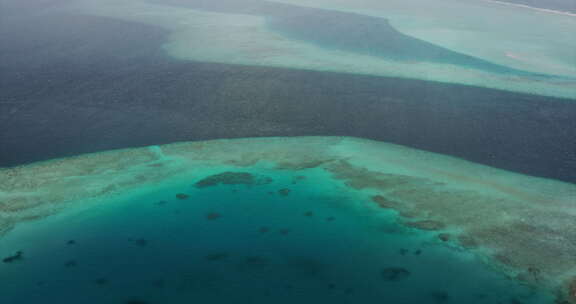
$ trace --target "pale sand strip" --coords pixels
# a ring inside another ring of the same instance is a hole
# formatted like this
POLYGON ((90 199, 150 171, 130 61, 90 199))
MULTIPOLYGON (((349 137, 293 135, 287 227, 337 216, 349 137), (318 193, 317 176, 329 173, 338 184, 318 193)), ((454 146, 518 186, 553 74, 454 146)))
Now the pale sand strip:
MULTIPOLYGON (((163 48, 169 56, 181 60, 240 65, 275 67, 414 79, 469 85, 510 91, 572 99, 576 98, 576 79, 552 79, 495 73, 454 64, 424 61, 400 61, 325 47, 304 41, 287 37, 270 29, 264 16, 258 16, 228 13, 220 13, 152 4, 141 0, 132 0, 121 3, 105 1, 84 0, 69 8, 71 13, 92 15, 158 26, 171 31, 163 48)), ((430 25, 430 17, 415 9, 405 11, 411 18, 391 18, 392 25, 400 24, 399 30, 408 35, 451 49, 486 60, 519 69, 546 74, 573 77, 574 73, 572 56, 559 56, 574 43, 571 39, 563 39, 561 44, 549 37, 558 37, 559 17, 537 18, 531 14, 522 14, 521 20, 527 19, 535 21, 529 25, 538 24, 536 34, 517 24, 513 29, 505 28, 495 31, 493 25, 487 26, 484 21, 466 22, 465 26, 455 26, 448 16, 437 16, 442 23, 434 26, 430 25), (532 59, 525 61, 519 61, 506 56, 505 52, 523 50, 524 56, 532 59), (533 45, 545 46, 544 50, 534 51, 533 45), (548 25, 549 19, 555 21, 554 26, 548 25), (475 30, 466 30, 469 26, 475 30)), ((514 20, 500 18, 494 19, 510 22, 514 20)), ((497 8, 491 8, 490 12, 498 12, 497 8)))

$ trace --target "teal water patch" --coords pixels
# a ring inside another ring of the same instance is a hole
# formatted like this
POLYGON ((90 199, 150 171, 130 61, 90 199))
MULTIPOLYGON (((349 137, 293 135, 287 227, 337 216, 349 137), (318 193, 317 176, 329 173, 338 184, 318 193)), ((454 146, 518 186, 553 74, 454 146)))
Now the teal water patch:
POLYGON ((135 195, 114 198, 86 207, 79 207, 39 221, 21 224, 0 240, 0 257, 21 256, 0 263, 0 293, 4 303, 295 303, 546 303, 549 299, 490 270, 470 254, 441 244, 435 233, 411 229, 398 225, 395 212, 377 207, 367 196, 330 179, 324 170, 277 171, 265 169, 233 169, 223 167, 210 169, 201 177, 179 179, 155 191, 144 189, 135 195))

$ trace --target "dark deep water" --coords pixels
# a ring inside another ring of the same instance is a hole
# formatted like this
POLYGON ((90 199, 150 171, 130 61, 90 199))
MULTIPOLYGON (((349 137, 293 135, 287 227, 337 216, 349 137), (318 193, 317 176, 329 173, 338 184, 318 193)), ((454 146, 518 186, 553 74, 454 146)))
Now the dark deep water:
POLYGON ((194 140, 261 136, 344 135, 365 137, 456 156, 480 163, 528 174, 576 182, 576 138, 576 103, 572 101, 488 89, 411 80, 322 72, 177 61, 166 57, 160 47, 166 34, 162 29, 88 16, 51 16, 47 14, 25 21, 3 20, 9 26, 0 27, 0 166, 8 166, 83 153, 120 148, 194 140))

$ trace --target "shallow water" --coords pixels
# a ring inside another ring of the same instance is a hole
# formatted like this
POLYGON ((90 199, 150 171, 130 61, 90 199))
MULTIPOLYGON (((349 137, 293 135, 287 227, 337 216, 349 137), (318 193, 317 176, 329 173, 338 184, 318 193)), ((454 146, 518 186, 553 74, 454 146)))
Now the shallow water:
POLYGON ((448 63, 500 73, 518 75, 549 78, 555 78, 550 75, 540 75, 514 69, 462 54, 404 34, 400 32, 385 19, 358 14, 341 12, 334 10, 322 9, 256 0, 240 1, 236 0, 208 2, 204 1, 157 0, 153 1, 159 4, 181 6, 201 10, 237 14, 259 15, 266 18, 266 25, 271 29, 296 40, 301 40, 327 48, 332 48, 389 59, 411 62, 422 62, 426 61, 448 63))
MULTIPOLYGON (((297 301, 346 303, 544 303, 547 297, 495 273, 464 250, 444 245, 434 233, 407 228, 397 223, 396 212, 377 208, 369 199, 330 179, 320 170, 297 171, 243 170, 234 173, 253 173, 262 184, 214 184, 198 187, 199 179, 174 181, 157 192, 113 198, 75 208, 40 221, 22 224, 0 241, 0 256, 5 257, 22 250, 22 259, 0 265, 0 280, 10 283, 0 286, 0 294, 11 303, 180 303, 184 301, 199 301, 203 303, 293 303, 297 301)), ((212 168, 205 174, 219 174, 228 168, 212 168)))

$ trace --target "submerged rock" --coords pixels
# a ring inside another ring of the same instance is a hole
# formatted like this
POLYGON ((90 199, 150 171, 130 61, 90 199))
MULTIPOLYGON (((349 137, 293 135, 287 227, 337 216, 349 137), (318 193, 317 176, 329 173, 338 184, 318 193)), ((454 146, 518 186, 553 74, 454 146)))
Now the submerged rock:
POLYGON ((384 268, 380 273, 382 278, 386 281, 394 282, 404 280, 408 278, 411 274, 412 273, 408 270, 404 268, 400 267, 387 267, 389 268, 384 268))
POLYGON ((181 200, 188 199, 189 197, 189 195, 182 193, 178 193, 177 195, 176 193, 176 198, 180 199, 181 200))
POLYGON ((283 189, 278 190, 278 194, 280 194, 282 196, 288 196, 290 194, 291 190, 287 188, 283 188, 283 189))
POLYGON ((440 233, 438 236, 438 237, 441 241, 446 242, 450 240, 450 234, 446 233, 440 233))
POLYGON ((263 176, 257 176, 253 174, 246 172, 233 172, 229 171, 209 176, 195 183, 195 188, 202 188, 211 187, 219 185, 259 185, 268 184, 272 182, 271 178, 263 176))
POLYGON ((379 207, 384 208, 395 208, 397 205, 397 203, 393 201, 388 199, 381 195, 375 195, 371 197, 371 200, 379 206, 379 207))
POLYGON ((148 244, 148 240, 144 239, 136 239, 138 240, 134 240, 134 242, 137 246, 142 247, 146 247, 148 244))
POLYGON ((23 252, 21 251, 17 251, 15 254, 7 257, 2 260, 5 263, 10 263, 24 259, 23 258, 23 252))

